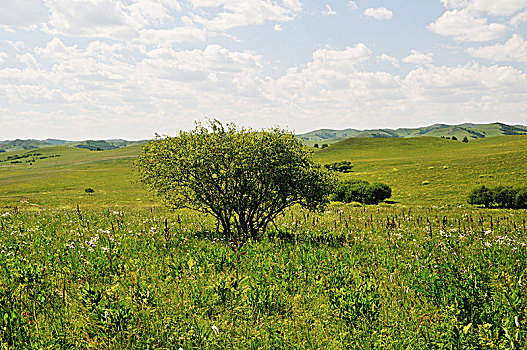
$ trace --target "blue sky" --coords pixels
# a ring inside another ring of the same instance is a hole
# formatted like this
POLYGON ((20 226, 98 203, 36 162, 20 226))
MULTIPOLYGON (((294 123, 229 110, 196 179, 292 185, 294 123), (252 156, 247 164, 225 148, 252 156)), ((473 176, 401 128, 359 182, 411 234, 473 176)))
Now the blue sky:
POLYGON ((320 128, 389 128, 425 126, 436 123, 499 122, 527 125, 527 0, 323 0, 18 0, 0 2, 0 139, 31 138, 95 139, 108 138, 142 139, 192 128, 195 121, 208 117, 260 129, 277 125, 300 133, 320 128))

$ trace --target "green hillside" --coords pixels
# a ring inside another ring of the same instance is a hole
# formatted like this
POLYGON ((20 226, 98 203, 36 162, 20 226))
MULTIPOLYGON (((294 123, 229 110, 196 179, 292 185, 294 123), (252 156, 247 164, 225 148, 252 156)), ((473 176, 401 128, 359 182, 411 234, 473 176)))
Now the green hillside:
POLYGON ((130 141, 118 139, 116 140, 96 140, 74 141, 70 141, 54 139, 38 140, 29 139, 25 140, 18 139, 14 140, 0 141, 0 153, 14 151, 25 150, 29 150, 46 147, 62 145, 75 147, 98 151, 120 148, 144 143, 146 141, 130 141))
MULTIPOLYGON (((374 182, 378 181, 389 184, 393 190, 393 201, 406 205, 465 205, 467 193, 477 185, 486 184, 491 186, 500 184, 521 185, 527 184, 527 136, 502 136, 473 140, 467 143, 434 137, 400 138, 351 138, 336 143, 323 150, 317 150, 314 154, 315 161, 324 164, 340 161, 350 161, 354 165, 353 172, 342 176, 374 182)), ((147 207, 160 204, 138 183, 132 168, 133 159, 138 155, 141 149, 139 145, 104 151, 92 151, 64 145, 30 150, 0 153, 0 207, 23 207, 46 208, 50 207, 73 208, 78 204, 85 207, 147 207), (84 192, 89 188, 93 189, 95 193, 84 192)))
POLYGON ((96 152, 75 147, 55 146, 29 151, 8 152, 0 154, 0 202, 2 206, 37 207, 74 207, 78 204, 93 207, 140 206, 150 206, 154 203, 152 198, 136 180, 132 172, 132 162, 140 151, 141 146, 133 146, 111 150, 96 152), (88 188, 94 189, 94 193, 85 193, 88 188), (8 160, 8 157, 21 157, 15 160, 8 160))
POLYGON ((447 139, 430 137, 381 139, 373 138, 350 138, 334 144, 326 149, 317 151, 314 156, 316 161, 323 164, 341 161, 352 161, 354 172, 344 175, 347 177, 388 183, 393 189, 393 200, 408 205, 412 204, 427 205, 466 204, 466 195, 474 187, 481 184, 496 185, 500 184, 517 185, 527 185, 527 136, 502 136, 475 140, 465 143, 447 139))
POLYGON ((322 129, 298 135, 301 138, 305 141, 307 145, 312 146, 316 143, 320 143, 332 144, 344 139, 353 137, 376 138, 402 138, 428 136, 450 138, 454 136, 460 140, 467 136, 468 140, 508 135, 527 135, 527 127, 519 125, 507 125, 502 123, 478 124, 465 123, 458 125, 435 124, 430 126, 418 128, 380 129, 364 130, 348 129, 342 130, 322 129))

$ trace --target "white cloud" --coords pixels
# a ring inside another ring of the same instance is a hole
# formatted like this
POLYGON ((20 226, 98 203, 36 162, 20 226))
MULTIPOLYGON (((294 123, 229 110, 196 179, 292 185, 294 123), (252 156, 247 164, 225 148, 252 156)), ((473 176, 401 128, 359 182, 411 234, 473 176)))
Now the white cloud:
POLYGON ((138 29, 142 24, 137 19, 132 17, 126 10, 125 6, 119 1, 111 0, 44 0, 49 9, 51 14, 49 22, 45 29, 52 34, 59 34, 69 36, 85 37, 106 38, 121 40, 128 40, 138 36, 138 29))
POLYGON ((348 4, 348 7, 352 9, 353 10, 359 9, 358 8, 358 7, 355 2, 356 1, 352 1, 350 0, 348 4))
POLYGON ((232 28, 258 24, 262 24, 268 21, 286 22, 292 20, 296 13, 301 10, 302 4, 297 0, 284 0, 280 3, 263 0, 189 0, 195 8, 204 9, 215 9, 222 8, 220 12, 215 11, 207 17, 196 15, 193 19, 196 23, 200 23, 210 30, 215 31, 224 31, 232 28))
POLYGON ((393 13, 391 11, 384 7, 379 7, 381 8, 368 8, 364 11, 364 15, 368 16, 377 20, 388 20, 392 18, 393 17, 393 13))
POLYGON ((504 25, 496 23, 492 23, 488 24, 485 18, 476 18, 470 11, 464 9, 462 10, 454 10, 445 12, 442 16, 428 26, 428 29, 438 34, 445 36, 451 36, 454 40, 463 42, 476 41, 488 41, 498 39, 504 36, 507 31, 507 27, 504 25))
POLYGON ((334 11, 329 4, 326 4, 326 10, 323 11, 323 15, 327 16, 336 15, 337 15, 337 12, 334 11))
POLYGON ((527 0, 441 0, 447 9, 467 9, 472 11, 485 12, 493 16, 509 16, 518 11, 527 8, 527 0))
POLYGON ((406 63, 410 63, 420 65, 428 65, 432 63, 433 61, 433 53, 423 53, 413 50, 412 49, 412 54, 404 58, 403 59, 402 61, 406 63))
POLYGON ((498 16, 508 16, 520 10, 527 8, 527 0, 471 0, 467 7, 470 9, 488 13, 489 15, 498 16))
POLYGON ((2 1, 0 8, 0 26, 17 27, 26 27, 36 25, 40 23, 45 19, 44 15, 41 0, 14 0, 12 1, 2 1))
POLYGON ((470 48, 466 51, 475 57, 489 59, 495 61, 505 61, 514 62, 512 61, 527 63, 527 43, 520 35, 514 34, 508 41, 503 44, 499 44, 478 48, 470 48))
POLYGON ((0 64, 4 62, 9 56, 7 53, 3 52, 0 51, 0 64))
POLYGON ((383 62, 387 62, 397 68, 400 68, 399 61, 397 58, 393 57, 383 53, 383 54, 377 57, 378 61, 383 62))
POLYGON ((513 17, 510 22, 513 26, 518 26, 523 23, 527 22, 527 11, 523 11, 525 12, 522 12, 513 17))
POLYGON ((281 25, 280 24, 276 24, 274 27, 274 30, 278 32, 283 31, 283 29, 281 25))
POLYGON ((180 27, 176 27, 169 29, 144 29, 140 31, 139 40, 142 43, 160 46, 170 46, 174 43, 191 42, 201 42, 206 40, 207 34, 205 31, 194 26, 184 26, 180 27))

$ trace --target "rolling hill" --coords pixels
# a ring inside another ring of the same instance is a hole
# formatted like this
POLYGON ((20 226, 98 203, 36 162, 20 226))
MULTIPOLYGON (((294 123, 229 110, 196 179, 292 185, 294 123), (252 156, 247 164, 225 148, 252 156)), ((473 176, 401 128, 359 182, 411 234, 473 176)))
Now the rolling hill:
POLYGON ((527 127, 519 125, 509 125, 501 123, 479 124, 466 123, 458 125, 436 124, 430 126, 418 128, 380 129, 365 130, 349 129, 342 130, 322 129, 313 131, 303 134, 297 135, 305 141, 307 145, 311 146, 315 143, 322 143, 331 144, 347 138, 355 137, 372 138, 402 138, 428 136, 450 138, 454 136, 460 140, 466 136, 469 140, 491 137, 510 135, 527 135, 527 127))
POLYGON ((118 139, 116 140, 96 140, 74 141, 70 141, 55 139, 48 139, 44 140, 32 140, 34 139, 23 140, 19 139, 13 140, 0 141, 0 153, 12 151, 25 150, 30 150, 38 148, 49 147, 60 145, 75 147, 98 151, 113 149, 144 143, 146 141, 130 141, 118 139))
MULTIPOLYGON (((340 161, 350 161, 353 165, 353 172, 341 176, 349 178, 388 183, 393 189, 392 200, 403 205, 441 206, 446 205, 466 205, 466 196, 471 189, 478 185, 484 184, 492 186, 502 184, 519 186, 527 184, 527 136, 501 136, 472 140, 468 143, 433 137, 397 138, 351 138, 336 143, 322 150, 316 150, 313 156, 316 163, 325 164, 340 161)), ((77 204, 84 207, 105 208, 158 206, 162 204, 143 188, 133 171, 133 161, 142 148, 138 145, 96 152, 85 149, 62 145, 29 150, 0 153, 0 207, 64 208, 75 208, 77 204), (85 189, 93 189, 94 193, 87 193, 85 189)))

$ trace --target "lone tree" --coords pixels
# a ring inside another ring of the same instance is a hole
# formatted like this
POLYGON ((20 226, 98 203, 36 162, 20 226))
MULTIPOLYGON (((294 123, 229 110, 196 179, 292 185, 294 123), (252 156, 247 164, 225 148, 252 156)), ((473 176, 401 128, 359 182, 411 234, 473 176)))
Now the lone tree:
POLYGON ((243 128, 237 131, 234 124, 222 125, 218 120, 209 121, 208 128, 198 123, 194 129, 188 132, 181 132, 175 137, 161 137, 157 135, 155 139, 144 146, 143 151, 136 162, 142 182, 146 184, 165 200, 172 208, 188 208, 212 215, 229 238, 233 237, 244 239, 248 237, 257 238, 259 234, 264 233, 267 228, 283 210, 297 203, 310 210, 323 211, 329 202, 329 196, 334 185, 334 177, 310 160, 310 153, 292 133, 277 128, 259 131, 243 128))

